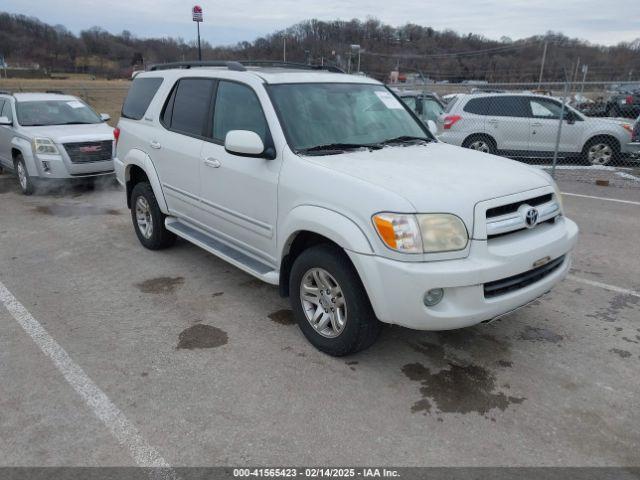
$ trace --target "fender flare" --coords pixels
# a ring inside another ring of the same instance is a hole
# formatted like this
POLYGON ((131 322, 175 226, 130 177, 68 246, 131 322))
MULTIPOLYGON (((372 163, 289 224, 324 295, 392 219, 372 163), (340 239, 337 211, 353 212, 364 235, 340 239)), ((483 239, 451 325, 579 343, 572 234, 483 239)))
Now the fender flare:
POLYGON ((308 205, 302 205, 294 208, 288 213, 283 224, 279 227, 278 242, 278 251, 282 253, 280 259, 287 255, 290 246, 298 233, 304 231, 312 232, 327 238, 346 250, 363 254, 374 254, 374 249, 362 228, 349 218, 333 210, 323 207, 308 205))
MULTIPOLYGON (((163 213, 168 215, 169 211, 160 180, 154 165, 150 157, 143 151, 136 149, 131 149, 124 158, 124 174, 125 186, 130 180, 130 175, 131 167, 135 165, 143 170, 148 178, 160 209, 163 213)), ((127 197, 127 204, 131 200, 127 197)))
POLYGON ((28 175, 32 177, 40 177, 40 172, 36 165, 36 161, 34 157, 32 148, 30 142, 22 138, 18 137, 13 137, 11 141, 11 148, 14 149, 19 150, 24 160, 28 175))

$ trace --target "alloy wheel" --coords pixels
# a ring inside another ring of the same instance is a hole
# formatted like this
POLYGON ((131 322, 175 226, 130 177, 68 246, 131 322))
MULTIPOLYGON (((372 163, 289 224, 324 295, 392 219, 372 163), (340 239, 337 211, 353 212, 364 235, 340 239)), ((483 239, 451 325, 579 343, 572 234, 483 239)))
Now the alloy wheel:
POLYGON ((304 274, 300 287, 300 298, 306 319, 316 332, 327 338, 335 338, 343 332, 347 321, 347 307, 342 289, 334 277, 328 272, 321 268, 311 268, 304 274))

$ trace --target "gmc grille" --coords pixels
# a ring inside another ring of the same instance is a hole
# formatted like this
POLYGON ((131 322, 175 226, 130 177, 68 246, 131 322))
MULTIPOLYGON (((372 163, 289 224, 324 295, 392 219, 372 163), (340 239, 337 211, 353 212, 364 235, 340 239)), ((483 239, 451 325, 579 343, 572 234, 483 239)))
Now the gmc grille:
POLYGON ((72 163, 88 163, 112 160, 113 141, 109 140, 107 141, 71 143, 65 143, 64 147, 72 163))

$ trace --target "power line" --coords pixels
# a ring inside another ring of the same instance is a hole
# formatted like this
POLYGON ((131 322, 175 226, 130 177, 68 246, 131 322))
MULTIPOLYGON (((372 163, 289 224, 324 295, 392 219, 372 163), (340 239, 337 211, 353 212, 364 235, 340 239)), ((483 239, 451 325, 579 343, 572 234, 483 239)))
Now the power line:
POLYGON ((483 55, 489 53, 520 49, 532 46, 540 43, 539 41, 526 43, 478 50, 448 53, 428 54, 413 54, 391 53, 380 53, 368 51, 363 51, 361 54, 380 57, 413 59, 432 58, 440 58, 460 56, 468 56, 483 55))

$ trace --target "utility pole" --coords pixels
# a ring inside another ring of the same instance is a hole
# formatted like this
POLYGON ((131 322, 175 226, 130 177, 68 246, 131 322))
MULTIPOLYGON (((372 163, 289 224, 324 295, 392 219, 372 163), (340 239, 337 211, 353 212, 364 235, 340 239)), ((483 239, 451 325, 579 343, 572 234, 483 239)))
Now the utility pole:
POLYGON ((583 75, 581 89, 581 96, 583 96, 584 92, 586 78, 588 71, 588 65, 584 64, 582 67, 582 71, 583 75))
POLYGON ((545 41, 544 46, 541 64, 541 66, 538 84, 538 89, 540 89, 542 81, 544 68, 546 59, 548 43, 548 41, 545 41))
POLYGON ((283 39, 283 63, 286 63, 286 36, 284 36, 283 39))

